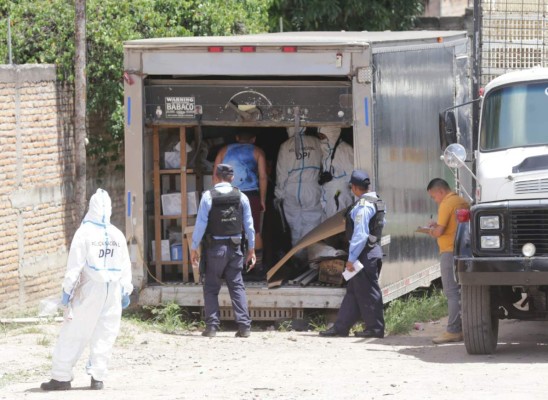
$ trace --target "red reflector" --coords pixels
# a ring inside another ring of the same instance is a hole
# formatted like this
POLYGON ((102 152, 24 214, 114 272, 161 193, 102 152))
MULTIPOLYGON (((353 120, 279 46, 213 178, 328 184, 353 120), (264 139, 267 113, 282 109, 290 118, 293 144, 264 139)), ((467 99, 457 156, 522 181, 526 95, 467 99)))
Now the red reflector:
POLYGON ((480 97, 484 95, 485 90, 486 89, 482 87, 480 88, 479 89, 479 95, 480 97))
POLYGON ((293 46, 283 46, 282 48, 282 52, 297 52, 297 47, 293 46))
POLYGON ((464 222, 468 222, 470 219, 470 210, 468 209, 458 209, 456 212, 457 220, 462 223, 464 222))
POLYGON ((241 52, 255 52, 256 50, 257 49, 253 46, 241 46, 240 49, 241 52))
POLYGON ((224 51, 224 48, 221 46, 211 46, 209 47, 208 48, 208 52, 219 53, 224 51))

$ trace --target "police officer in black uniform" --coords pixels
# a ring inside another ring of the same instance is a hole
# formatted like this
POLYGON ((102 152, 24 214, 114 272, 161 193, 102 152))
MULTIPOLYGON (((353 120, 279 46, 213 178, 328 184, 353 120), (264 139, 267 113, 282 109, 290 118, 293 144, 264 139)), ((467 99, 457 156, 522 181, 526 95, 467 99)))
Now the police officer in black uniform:
POLYGON ((238 188, 231 186, 234 175, 233 168, 227 164, 218 164, 216 171, 214 189, 204 192, 200 203, 192 239, 191 260, 193 264, 198 264, 200 256, 197 249, 205 233, 205 270, 203 290, 206 328, 202 335, 208 337, 215 337, 220 322, 218 296, 224 278, 226 282, 232 303, 235 319, 238 325, 237 337, 249 337, 251 324, 242 274, 244 266, 244 256, 242 250, 243 231, 247 240, 246 264, 249 269, 253 268, 256 260, 254 246, 255 234, 249 201, 245 194, 241 193, 238 188))
POLYGON ((380 244, 384 222, 385 209, 384 204, 375 193, 369 191, 370 181, 368 174, 360 170, 353 170, 350 181, 352 193, 359 199, 348 209, 345 217, 346 221, 346 236, 349 241, 349 255, 345 270, 352 272, 362 264, 363 268, 348 280, 347 290, 338 313, 336 321, 330 329, 320 332, 320 336, 328 337, 339 336, 348 336, 350 330, 357 321, 362 320, 365 324, 365 330, 354 334, 359 337, 370 338, 384 338, 384 328, 383 301, 378 279, 382 263, 382 251, 380 244))

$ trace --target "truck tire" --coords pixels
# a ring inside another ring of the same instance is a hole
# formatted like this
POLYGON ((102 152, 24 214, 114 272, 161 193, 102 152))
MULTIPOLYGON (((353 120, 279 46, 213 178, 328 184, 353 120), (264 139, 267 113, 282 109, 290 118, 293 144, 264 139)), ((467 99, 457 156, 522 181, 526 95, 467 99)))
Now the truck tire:
POLYGON ((495 351, 497 344, 499 320, 491 308, 490 286, 479 286, 463 285, 461 288, 463 330, 465 346, 468 354, 491 354, 495 351))

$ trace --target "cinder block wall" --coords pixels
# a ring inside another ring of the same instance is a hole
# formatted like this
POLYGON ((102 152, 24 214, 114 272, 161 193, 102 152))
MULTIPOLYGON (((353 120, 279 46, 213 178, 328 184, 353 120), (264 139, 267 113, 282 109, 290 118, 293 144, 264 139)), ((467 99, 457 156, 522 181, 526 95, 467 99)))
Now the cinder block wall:
POLYGON ((0 153, 0 217, 3 233, 0 237, 0 314, 20 313, 37 305, 40 299, 59 293, 60 284, 64 271, 68 247, 75 228, 72 202, 67 200, 72 194, 72 185, 74 173, 72 129, 70 122, 72 110, 70 99, 56 83, 55 67, 51 65, 25 65, 21 66, 0 66, 0 153))
MULTIPOLYGON (((0 238, 0 316, 21 315, 36 310, 40 300, 52 296, 59 296, 71 240, 80 221, 76 221, 72 199, 74 182, 73 97, 71 91, 65 89, 57 82, 54 65, 0 65, 0 210, 0 223, 2 227, 0 238)), ((124 185, 123 172, 112 171, 107 178, 99 178, 95 172, 93 160, 88 160, 88 199, 99 186, 110 192, 113 202, 113 223, 123 229, 124 219, 124 185)))

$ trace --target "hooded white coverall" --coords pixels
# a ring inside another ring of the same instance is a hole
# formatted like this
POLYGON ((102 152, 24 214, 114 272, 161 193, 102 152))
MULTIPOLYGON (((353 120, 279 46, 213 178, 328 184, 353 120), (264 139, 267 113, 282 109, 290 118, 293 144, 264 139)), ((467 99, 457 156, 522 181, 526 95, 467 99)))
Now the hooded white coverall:
POLYGON ((107 367, 111 354, 112 348, 119 331, 122 309, 122 295, 129 295, 133 290, 130 258, 124 234, 117 228, 110 224, 111 208, 111 199, 106 191, 99 189, 90 199, 88 212, 73 238, 68 256, 67 267, 62 287, 71 297, 59 337, 53 352, 52 378, 59 381, 69 381, 73 379, 72 370, 86 346, 90 345, 90 354, 86 369, 88 374, 98 381, 103 381, 107 373, 107 367))
POLYGON ((341 132, 340 128, 336 127, 320 127, 319 132, 325 135, 326 139, 321 139, 322 159, 322 163, 323 171, 330 171, 333 177, 331 181, 323 184, 321 187, 321 202, 323 211, 322 218, 322 222, 340 211, 353 204, 354 197, 349 187, 350 176, 354 167, 354 158, 353 149, 350 145, 343 141, 337 146, 333 160, 331 158, 336 144, 341 132))
POLYGON ((293 246, 307 233, 320 223, 322 210, 320 200, 320 187, 318 183, 318 179, 321 162, 321 154, 319 138, 304 135, 304 127, 298 135, 294 134, 296 128, 287 128, 289 139, 282 144, 279 150, 276 169, 276 177, 275 198, 283 200, 284 213, 290 229, 293 246))

